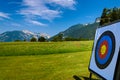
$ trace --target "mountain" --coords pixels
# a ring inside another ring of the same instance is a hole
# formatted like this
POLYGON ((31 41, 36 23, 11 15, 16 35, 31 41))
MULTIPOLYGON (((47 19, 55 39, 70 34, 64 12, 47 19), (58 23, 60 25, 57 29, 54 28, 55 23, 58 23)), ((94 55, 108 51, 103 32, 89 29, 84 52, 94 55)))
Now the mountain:
POLYGON ((25 40, 30 41, 31 38, 34 37, 37 39, 41 36, 45 37, 47 39, 51 37, 44 33, 43 34, 39 33, 34 33, 27 30, 22 30, 24 31, 8 31, 1 34, 0 35, 0 42, 9 42, 17 40, 25 40))
POLYGON ((99 26, 99 22, 94 22, 96 23, 86 24, 80 24, 74 25, 69 28, 66 30, 59 33, 51 38, 50 40, 54 40, 53 39, 61 34, 62 34, 63 39, 64 38, 68 38, 69 36, 69 38, 80 39, 87 39, 91 40, 94 39, 95 32, 98 26, 99 26))

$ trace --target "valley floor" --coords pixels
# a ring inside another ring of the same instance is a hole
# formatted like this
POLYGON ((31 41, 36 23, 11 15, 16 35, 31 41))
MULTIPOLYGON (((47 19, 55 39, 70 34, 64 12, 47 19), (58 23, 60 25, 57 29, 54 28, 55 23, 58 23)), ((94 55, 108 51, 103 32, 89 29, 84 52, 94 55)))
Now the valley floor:
MULTIPOLYGON (((15 55, 9 56, 0 56, 0 80, 76 80, 75 77, 77 77, 81 80, 88 80, 89 74, 88 68, 91 52, 90 50, 85 50, 87 51, 73 52, 63 53, 59 53, 44 55, 24 55, 13 56, 15 55)), ((75 44, 75 45, 80 43, 81 44, 81 42, 74 42, 71 44, 75 44)), ((93 75, 93 80, 97 80, 98 79, 94 76, 93 75)), ((91 41, 86 43, 90 43, 89 46, 92 42, 91 41)), ((81 45, 85 46, 85 44, 83 44, 81 45)), ((63 41, 62 43, 64 43, 63 41)))

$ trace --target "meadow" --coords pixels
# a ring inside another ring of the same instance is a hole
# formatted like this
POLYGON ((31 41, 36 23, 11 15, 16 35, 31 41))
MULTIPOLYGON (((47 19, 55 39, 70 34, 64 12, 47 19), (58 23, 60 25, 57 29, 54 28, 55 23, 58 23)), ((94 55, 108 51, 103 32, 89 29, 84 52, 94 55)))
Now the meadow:
POLYGON ((87 41, 83 41, 79 42, 75 41, 76 42, 18 42, 4 43, 0 43, 0 56, 16 56, 31 55, 44 55, 53 54, 62 53, 77 52, 89 51, 91 50, 92 42, 87 41))
MULTIPOLYGON (((89 74, 88 67, 91 53, 93 41, 75 41, 73 42, 20 42, 0 43, 0 80, 78 80, 74 78, 78 76, 79 80, 88 80, 89 74)), ((97 80, 98 79, 94 76, 93 75, 93 80, 97 80)))

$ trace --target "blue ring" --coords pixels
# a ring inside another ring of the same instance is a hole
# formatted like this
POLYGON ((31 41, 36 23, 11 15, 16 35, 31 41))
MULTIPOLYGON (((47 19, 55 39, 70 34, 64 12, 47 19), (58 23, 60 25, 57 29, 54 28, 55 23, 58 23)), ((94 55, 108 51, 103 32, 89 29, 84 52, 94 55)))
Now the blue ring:
POLYGON ((108 36, 103 36, 98 43, 97 48, 96 56, 98 63, 103 65, 104 64, 107 62, 110 57, 112 49, 112 42, 110 37, 108 36), (103 41, 105 41, 105 39, 108 43, 108 53, 105 54, 107 54, 105 58, 103 59, 100 58, 99 53, 100 46, 103 41))

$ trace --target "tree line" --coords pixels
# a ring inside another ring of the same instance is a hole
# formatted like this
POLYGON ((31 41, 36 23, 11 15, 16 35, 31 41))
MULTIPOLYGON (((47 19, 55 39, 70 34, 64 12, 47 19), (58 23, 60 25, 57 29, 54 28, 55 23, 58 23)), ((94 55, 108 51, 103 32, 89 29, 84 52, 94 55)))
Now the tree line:
POLYGON ((41 42, 45 42, 46 40, 46 38, 45 38, 41 36, 41 37, 38 38, 38 41, 35 37, 31 38, 31 40, 29 41, 34 42, 38 42, 36 41, 41 42))
MULTIPOLYGON (((38 38, 38 39, 34 37, 33 36, 30 40, 30 42, 46 42, 48 40, 46 38, 41 36, 41 37, 38 38)), ((23 40, 15 40, 15 42, 21 42, 23 40)), ((23 41, 26 42, 28 40, 24 39, 23 41)))
POLYGON ((79 38, 68 37, 64 37, 62 33, 61 33, 56 36, 54 36, 54 37, 51 41, 55 42, 62 41, 85 41, 89 39, 79 38))
POLYGON ((101 16, 100 22, 100 26, 105 25, 120 19, 120 8, 117 8, 115 7, 111 9, 104 8, 101 16))

